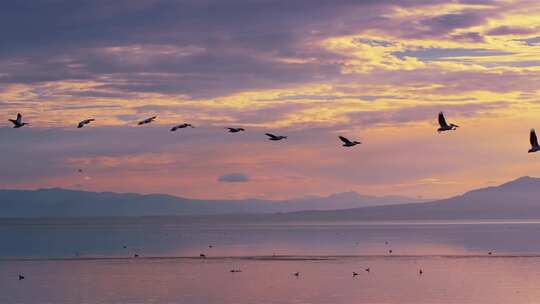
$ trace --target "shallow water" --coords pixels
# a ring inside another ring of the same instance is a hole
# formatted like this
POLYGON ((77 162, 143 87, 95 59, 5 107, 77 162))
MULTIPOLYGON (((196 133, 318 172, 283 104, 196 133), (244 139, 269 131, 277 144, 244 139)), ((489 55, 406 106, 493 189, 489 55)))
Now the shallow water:
POLYGON ((35 223, 0 222, 0 244, 9 244, 0 248, 0 303, 487 303, 539 303, 540 261, 540 223, 337 223, 238 225, 190 225, 157 219, 142 223, 137 220, 119 222, 112 219, 108 221, 61 222, 55 221, 35 223), (17 278, 19 272, 27 277, 20 282, 17 278), (230 269, 240 269, 240 273, 231 273, 230 269), (299 277, 291 275, 297 271, 301 273, 299 277), (208 258, 198 258, 203 252, 208 258), (351 276, 353 271, 360 273, 355 277, 351 276), (132 258, 136 252, 140 258, 132 258), (369 266, 370 272, 363 271, 369 266))

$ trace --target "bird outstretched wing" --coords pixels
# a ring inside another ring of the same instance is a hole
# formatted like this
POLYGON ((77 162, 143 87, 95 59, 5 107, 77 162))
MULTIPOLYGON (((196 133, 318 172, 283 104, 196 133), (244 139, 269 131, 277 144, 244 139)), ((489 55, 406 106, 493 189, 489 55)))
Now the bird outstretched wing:
POLYGON ((348 139, 342 136, 339 136, 339 139, 346 144, 352 144, 352 142, 348 139))
POLYGON ((150 123, 158 117, 156 116, 152 116, 154 117, 147 118, 143 120, 138 122, 139 125, 147 124, 150 123))
POLYGON ((278 137, 274 135, 269 133, 266 133, 264 134, 273 139, 278 139, 278 137))
POLYGON ((443 127, 448 127, 448 125, 445 119, 443 112, 440 112, 438 116, 438 121, 440 126, 443 127))
POLYGON ((538 143, 537 135, 536 134, 535 129, 531 129, 530 134, 530 142, 532 147, 537 147, 539 146, 538 143))

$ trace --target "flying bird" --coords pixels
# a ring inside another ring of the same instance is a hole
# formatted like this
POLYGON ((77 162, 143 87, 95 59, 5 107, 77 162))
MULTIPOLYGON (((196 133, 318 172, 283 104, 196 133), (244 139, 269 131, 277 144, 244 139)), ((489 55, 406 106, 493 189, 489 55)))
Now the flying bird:
POLYGON ((447 123, 445 118, 443 112, 439 112, 438 119, 438 120, 440 127, 437 131, 438 133, 446 131, 456 130, 459 126, 452 123, 449 124, 447 123))
POLYGON ((528 153, 531 153, 536 152, 540 150, 540 146, 539 146, 537 137, 535 131, 535 129, 531 129, 530 134, 530 139, 531 149, 528 150, 528 153))
POLYGON ((86 119, 82 121, 78 123, 77 129, 78 128, 82 128, 86 125, 93 121, 95 121, 95 119, 86 119))
POLYGON ((246 131, 245 130, 244 128, 238 128, 228 127, 225 129, 228 129, 230 133, 237 133, 242 131, 246 131))
POLYGON ((138 125, 141 125, 148 124, 154 121, 157 117, 158 116, 153 116, 151 117, 138 122, 138 125))
POLYGON ((287 136, 276 135, 269 133, 265 133, 269 138, 269 140, 276 141, 282 140, 283 139, 287 139, 287 136))
POLYGON ((22 127, 26 125, 28 125, 28 123, 22 122, 22 116, 19 112, 17 115, 17 118, 15 120, 11 119, 8 120, 10 121, 14 124, 13 128, 18 128, 22 127))
POLYGON ((170 131, 173 132, 179 129, 190 127, 193 128, 195 127, 188 123, 182 123, 184 124, 180 124, 172 127, 170 131))
POLYGON ((343 143, 343 145, 341 146, 348 147, 352 147, 356 145, 361 144, 361 142, 355 141, 351 141, 348 139, 342 136, 339 136, 339 138, 343 143))

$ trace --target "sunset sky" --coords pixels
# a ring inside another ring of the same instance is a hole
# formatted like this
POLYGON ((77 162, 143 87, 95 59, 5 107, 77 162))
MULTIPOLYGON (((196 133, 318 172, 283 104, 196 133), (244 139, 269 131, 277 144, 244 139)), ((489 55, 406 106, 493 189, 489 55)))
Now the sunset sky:
POLYGON ((354 191, 364 194, 443 198, 475 188, 495 185, 525 175, 540 176, 540 154, 527 154, 529 128, 540 128, 540 1, 334 0, 192 0, 178 1, 152 0, 84 1, 80 0, 5 1, 0 8, 0 140, 0 188, 29 188, 60 187, 98 191, 164 193, 197 198, 286 198, 354 191), (448 120, 462 126, 457 131, 437 134, 437 112, 444 111, 448 120), (8 120, 20 112, 31 126, 13 130, 8 120), (342 148, 338 134, 364 142, 353 148, 342 148), (286 141, 273 142, 266 140, 265 131, 290 136, 286 141), (170 126, 187 121, 197 128, 169 132, 170 126), (155 115, 159 116, 153 124, 136 127, 136 121, 155 115), (245 127, 247 132, 230 135, 223 127, 245 127), (94 117, 96 121, 82 129, 75 128, 80 120, 94 117))

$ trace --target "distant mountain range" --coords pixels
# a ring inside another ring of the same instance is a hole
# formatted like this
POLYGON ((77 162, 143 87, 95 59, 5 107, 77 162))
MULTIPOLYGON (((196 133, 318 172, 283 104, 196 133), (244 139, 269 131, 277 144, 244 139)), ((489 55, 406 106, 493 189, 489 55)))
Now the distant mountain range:
POLYGON ((242 200, 196 200, 164 195, 149 195, 87 192, 61 189, 47 189, 31 191, 23 190, 0 190, 0 217, 67 217, 90 216, 184 216, 191 219, 208 221, 214 219, 238 221, 331 221, 382 220, 426 220, 457 219, 540 219, 540 178, 522 177, 513 181, 497 186, 470 191, 462 195, 446 199, 428 202, 398 196, 380 197, 363 196, 354 192, 347 192, 324 197, 313 197, 284 201, 270 201, 250 199, 242 200))
POLYGON ((334 194, 327 197, 309 197, 297 199, 278 201, 251 199, 239 200, 200 200, 157 194, 145 195, 130 193, 93 192, 70 190, 54 188, 50 189, 30 190, 0 190, 0 217, 75 217, 86 216, 90 217, 101 216, 152 216, 245 214, 280 213, 307 210, 330 210, 409 203, 417 203, 421 200, 397 196, 377 197, 361 195, 354 192, 349 192, 334 194))
POLYGON ((540 219, 540 178, 522 177, 495 187, 489 187, 470 191, 462 195, 446 199, 426 203, 356 208, 345 210, 323 211, 303 211, 277 215, 273 215, 272 220, 324 220, 328 221, 337 220, 426 220, 479 219, 540 219))

